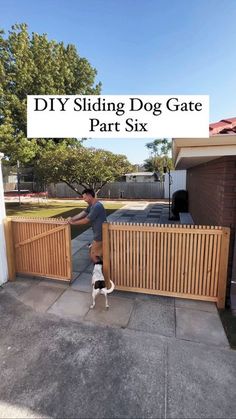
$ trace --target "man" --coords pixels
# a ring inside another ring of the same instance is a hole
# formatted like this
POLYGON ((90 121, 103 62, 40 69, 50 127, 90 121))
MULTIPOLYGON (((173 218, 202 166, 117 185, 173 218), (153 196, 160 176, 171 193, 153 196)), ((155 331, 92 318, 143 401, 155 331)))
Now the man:
POLYGON ((82 225, 86 224, 91 223, 94 236, 92 244, 90 250, 90 257, 94 263, 98 262, 102 255, 102 225, 106 220, 106 213, 102 203, 98 201, 95 197, 95 193, 93 189, 85 189, 82 193, 83 198, 86 203, 88 203, 88 207, 83 211, 77 215, 69 219, 69 223, 72 225, 82 225))

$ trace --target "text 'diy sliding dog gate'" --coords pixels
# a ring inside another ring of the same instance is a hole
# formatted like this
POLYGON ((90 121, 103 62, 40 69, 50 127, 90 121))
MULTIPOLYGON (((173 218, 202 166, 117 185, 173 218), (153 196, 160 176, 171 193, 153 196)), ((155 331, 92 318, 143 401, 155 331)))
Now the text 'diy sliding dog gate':
POLYGON ((72 278, 71 255, 71 231, 70 226, 67 221, 59 219, 53 219, 49 218, 45 219, 7 218, 5 224, 5 228, 8 260, 9 278, 13 280, 15 273, 35 276, 39 276, 70 281, 72 278))
POLYGON ((224 307, 226 287, 229 240, 229 228, 191 225, 163 225, 116 223, 105 223, 103 227, 104 247, 104 269, 106 277, 111 279, 115 283, 116 289, 162 295, 211 301, 215 301, 220 309, 224 307))

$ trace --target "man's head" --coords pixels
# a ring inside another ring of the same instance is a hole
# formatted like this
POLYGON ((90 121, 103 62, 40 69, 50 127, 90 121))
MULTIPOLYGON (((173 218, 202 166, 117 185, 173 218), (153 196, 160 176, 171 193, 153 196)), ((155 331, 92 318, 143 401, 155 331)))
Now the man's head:
POLYGON ((82 194, 84 201, 88 203, 89 204, 90 204, 94 201, 95 197, 95 193, 93 189, 90 189, 88 188, 83 190, 82 194))

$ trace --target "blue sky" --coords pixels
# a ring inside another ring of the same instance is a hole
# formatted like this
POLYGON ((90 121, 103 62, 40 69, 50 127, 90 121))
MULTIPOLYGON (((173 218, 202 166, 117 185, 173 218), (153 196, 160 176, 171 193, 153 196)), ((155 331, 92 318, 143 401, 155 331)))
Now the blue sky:
MULTIPOLYGON (((98 71, 97 80, 103 83, 102 94, 210 94, 210 123, 224 118, 236 116, 236 60, 235 56, 236 34, 236 0, 82 0, 41 0, 37 2, 25 0, 0 0, 1 19, 0 26, 7 32, 12 24, 24 22, 28 24, 30 32, 47 33, 49 38, 75 44, 80 55, 85 56, 98 71)), ((132 163, 139 163, 149 156, 145 145, 150 139, 97 139, 87 141, 87 145, 108 149, 116 153, 126 154, 132 163)))

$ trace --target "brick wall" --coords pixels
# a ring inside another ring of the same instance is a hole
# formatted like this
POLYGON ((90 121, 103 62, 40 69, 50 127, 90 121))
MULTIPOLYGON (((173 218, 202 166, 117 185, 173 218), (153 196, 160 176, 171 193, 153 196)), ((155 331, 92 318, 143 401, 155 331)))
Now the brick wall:
POLYGON ((187 189, 189 193, 189 210, 196 224, 215 225, 226 226, 231 228, 231 235, 229 257, 229 266, 228 273, 230 279, 232 272, 232 266, 234 246, 234 242, 236 227, 236 156, 226 156, 192 168, 187 170, 187 189))

